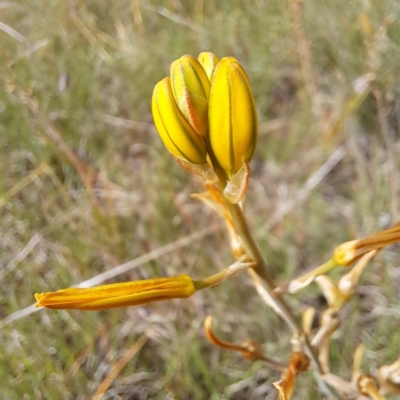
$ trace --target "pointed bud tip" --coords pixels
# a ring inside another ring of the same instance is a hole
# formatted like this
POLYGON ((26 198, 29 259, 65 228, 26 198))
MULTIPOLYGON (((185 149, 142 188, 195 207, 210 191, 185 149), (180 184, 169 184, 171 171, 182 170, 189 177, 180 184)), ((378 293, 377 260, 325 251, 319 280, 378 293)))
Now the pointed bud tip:
POLYGON ((45 295, 45 293, 35 293, 34 296, 37 302, 37 304, 35 304, 35 308, 39 308, 43 306, 42 303, 42 301, 45 295))
POLYGON ((219 61, 218 57, 213 53, 211 52, 201 52, 198 56, 198 60, 204 69, 210 82, 211 82, 214 71, 219 61))

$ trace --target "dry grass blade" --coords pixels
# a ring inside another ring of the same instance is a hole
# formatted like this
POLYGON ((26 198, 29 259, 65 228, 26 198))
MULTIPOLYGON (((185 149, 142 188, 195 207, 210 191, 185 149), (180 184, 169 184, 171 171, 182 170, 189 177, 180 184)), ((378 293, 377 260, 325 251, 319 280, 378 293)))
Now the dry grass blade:
POLYGON ((25 187, 30 183, 34 181, 37 177, 47 170, 48 166, 48 161, 45 161, 33 170, 25 177, 16 183, 16 184, 0 197, 0 211, 4 204, 8 201, 25 187))
POLYGON ((0 21, 0 30, 1 30, 11 36, 15 39, 23 43, 27 44, 29 43, 28 39, 24 36, 22 35, 14 29, 0 21))
POLYGON ((297 41, 297 47, 300 64, 305 86, 312 104, 312 108, 317 120, 321 123, 324 122, 324 116, 325 112, 322 103, 321 97, 314 81, 315 74, 312 67, 313 63, 309 41, 307 41, 304 30, 302 20, 303 16, 302 9, 302 5, 300 0, 289 0, 290 8, 292 15, 295 34, 295 37, 297 41))
POLYGON ((155 130, 154 124, 146 122, 140 121, 135 121, 106 114, 102 113, 95 113, 95 117, 107 124, 114 127, 126 129, 132 129, 155 130))
POLYGON ((297 190, 291 199, 280 206, 276 212, 271 216, 263 227, 263 229, 271 229, 297 206, 304 202, 310 193, 327 175, 342 159, 346 153, 345 147, 342 145, 336 149, 319 169, 310 176, 301 189, 297 190))
POLYGON ((101 400, 111 384, 131 358, 135 356, 147 342, 149 338, 146 334, 143 334, 136 342, 135 344, 131 346, 125 354, 112 368, 110 372, 103 381, 98 388, 94 396, 93 395, 93 400, 101 400))
POLYGON ((388 167, 388 179, 390 183, 391 207, 391 212, 393 220, 397 220, 398 214, 398 176, 396 165, 396 158, 394 150, 394 142, 390 126, 387 119, 388 113, 388 108, 385 104, 384 96, 381 91, 376 87, 371 91, 376 100, 379 123, 380 123, 382 135, 385 143, 386 149, 388 167))
POLYGON ((90 30, 86 26, 83 21, 79 18, 78 14, 76 13, 72 10, 70 10, 70 16, 73 22, 82 34, 93 47, 97 49, 98 53, 102 60, 106 62, 110 62, 111 61, 111 57, 110 56, 107 52, 100 44, 96 38, 90 30))
POLYGON ((31 111, 38 121, 46 136, 58 149, 61 153, 65 155, 69 162, 73 165, 86 187, 92 187, 93 183, 98 179, 98 172, 83 162, 79 158, 71 149, 60 134, 55 128, 48 118, 40 111, 38 103, 34 100, 30 98, 28 94, 21 89, 17 90, 17 92, 22 101, 31 111))
POLYGON ((22 262, 31 252, 40 241, 42 239, 41 235, 37 234, 35 234, 29 241, 23 249, 7 264, 4 268, 0 270, 0 280, 1 280, 10 272, 22 262))
POLYGON ((157 7, 157 8, 146 6, 141 6, 145 9, 156 13, 176 23, 184 26, 194 31, 201 33, 205 33, 204 29, 200 26, 192 21, 186 18, 181 17, 180 15, 171 11, 164 7, 157 7))

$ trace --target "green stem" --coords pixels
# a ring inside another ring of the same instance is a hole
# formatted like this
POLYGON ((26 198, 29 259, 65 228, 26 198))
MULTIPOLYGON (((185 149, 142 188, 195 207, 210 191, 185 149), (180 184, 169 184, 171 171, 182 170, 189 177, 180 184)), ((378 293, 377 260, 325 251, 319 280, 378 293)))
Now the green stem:
POLYGON ((295 333, 304 339, 304 345, 308 356, 311 360, 316 369, 317 373, 316 378, 320 387, 325 393, 329 393, 332 397, 341 398, 332 388, 330 388, 326 385, 321 378, 324 372, 315 351, 306 335, 305 335, 300 323, 293 313, 291 309, 286 302, 283 297, 277 295, 274 291, 275 286, 269 273, 267 263, 261 254, 258 246, 251 233, 242 209, 240 205, 233 204, 226 200, 226 203, 234 222, 235 228, 243 243, 246 250, 256 264, 252 269, 257 276, 263 280, 262 285, 265 289, 283 318, 293 331, 295 333))
MULTIPOLYGON (((253 268, 254 273, 263 280, 263 286, 283 318, 293 331, 296 334, 304 338, 304 342, 307 352, 315 367, 319 376, 323 374, 324 372, 316 354, 310 342, 304 333, 300 323, 294 315, 285 300, 281 297, 277 296, 274 292, 275 285, 269 272, 267 263, 263 257, 257 244, 253 237, 249 228, 241 206, 232 203, 226 198, 226 204, 230 213, 236 229, 249 256, 254 260, 256 264, 253 268)), ((205 142, 208 153, 215 172, 219 179, 219 187, 223 195, 228 179, 227 175, 216 159, 210 142, 209 137, 205 137, 205 142)))
MULTIPOLYGON (((251 233, 242 209, 240 205, 231 203, 228 199, 225 199, 227 207, 231 215, 236 230, 248 254, 256 264, 253 268, 255 273, 262 279, 265 288, 283 317, 295 333, 301 334, 303 333, 300 325, 294 316, 286 303, 282 298, 277 296, 274 292, 275 285, 268 269, 268 266, 260 251, 258 246, 251 233)), ((228 177, 224 169, 219 164, 213 152, 209 137, 205 137, 205 142, 207 150, 214 169, 219 179, 219 187, 222 195, 228 181, 228 177)))
POLYGON ((248 262, 243 262, 239 259, 236 263, 225 269, 217 273, 202 279, 198 280, 193 280, 196 291, 215 286, 220 284, 226 280, 245 270, 253 267, 255 263, 254 261, 248 262))
POLYGON ((271 299, 279 310, 281 314, 293 331, 298 334, 303 334, 302 328, 289 307, 282 297, 277 296, 274 292, 275 285, 269 272, 267 264, 265 260, 261 254, 257 244, 252 236, 242 209, 239 205, 231 203, 227 200, 227 206, 231 214, 237 232, 240 237, 247 252, 256 263, 256 266, 252 268, 258 276, 263 279, 262 285, 266 290, 271 299))
POLYGON ((230 213, 235 226, 235 228, 248 254, 256 263, 256 265, 253 269, 263 280, 267 282, 269 286, 273 289, 275 285, 269 271, 268 266, 261 253, 259 248, 252 235, 249 228, 241 206, 237 204, 233 204, 227 200, 226 201, 227 207, 230 213))
POLYGON ((257 244, 252 236, 242 209, 239 205, 230 203, 229 201, 225 201, 229 210, 235 225, 236 230, 242 241, 244 246, 251 257, 256 263, 256 266, 252 268, 258 276, 263 279, 262 284, 266 291, 286 322, 294 332, 305 339, 304 343, 307 350, 308 355, 315 366, 319 374, 324 374, 322 368, 311 344, 304 333, 300 323, 293 313, 291 309, 286 302, 283 297, 277 296, 274 291, 275 286, 269 273, 267 263, 261 254, 257 244))
POLYGON ((297 281, 304 282, 308 280, 309 278, 314 277, 321 276, 319 275, 325 274, 330 271, 335 267, 339 265, 332 259, 327 262, 323 264, 309 272, 303 275, 298 278, 296 278, 297 281))
MULTIPOLYGON (((266 263, 262 256, 258 247, 252 235, 251 234, 244 215, 241 206, 232 203, 226 199, 226 204, 232 217, 236 229, 248 253, 253 259, 257 263, 254 269, 258 275, 266 281, 274 288, 274 284, 266 263)), ((206 147, 214 170, 219 179, 219 187, 222 194, 224 193, 224 190, 228 181, 227 175, 224 169, 218 163, 213 152, 209 137, 205 137, 205 141, 206 147)))

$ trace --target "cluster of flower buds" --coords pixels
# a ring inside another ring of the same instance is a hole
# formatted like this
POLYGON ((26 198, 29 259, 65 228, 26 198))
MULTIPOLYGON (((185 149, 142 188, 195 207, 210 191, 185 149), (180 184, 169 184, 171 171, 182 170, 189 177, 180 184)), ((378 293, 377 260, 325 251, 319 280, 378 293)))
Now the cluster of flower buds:
POLYGON ((152 109, 155 125, 164 144, 169 151, 186 169, 204 176, 200 171, 209 167, 215 174, 221 181, 221 172, 229 182, 243 167, 248 171, 247 164, 253 155, 257 140, 257 117, 254 99, 248 78, 244 70, 234 57, 226 57, 219 60, 212 52, 200 53, 197 59, 188 54, 171 63, 170 76, 163 79, 155 86, 152 101, 152 109))

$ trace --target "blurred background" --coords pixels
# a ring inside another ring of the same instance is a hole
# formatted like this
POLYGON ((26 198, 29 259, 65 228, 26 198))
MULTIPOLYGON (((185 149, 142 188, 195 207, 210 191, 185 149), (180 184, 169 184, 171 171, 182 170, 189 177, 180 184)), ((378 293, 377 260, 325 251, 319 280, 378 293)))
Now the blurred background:
MULTIPOLYGON (((153 85, 169 73, 169 63, 183 55, 211 51, 220 57, 233 55, 246 69, 254 90, 260 122, 259 142, 251 167, 252 172, 246 211, 256 236, 277 281, 284 282, 328 260, 337 244, 387 228, 398 219, 399 209, 400 93, 400 4, 395 0, 369 1, 217 0, 35 1, 0 2, 0 360, 1 399, 275 399, 277 394, 272 385, 280 376, 266 366, 212 346, 204 337, 202 324, 206 315, 213 315, 215 332, 222 338, 239 343, 250 337, 264 344, 266 354, 285 361, 289 355, 290 331, 259 299, 245 273, 219 287, 197 293, 191 299, 99 312, 35 310, 33 294, 76 285, 92 278, 88 285, 188 273, 198 279, 232 264, 227 234, 217 216, 189 195, 203 191, 202 181, 179 168, 164 148, 153 125, 150 106, 153 85)), ((359 293, 344 310, 342 328, 335 334, 331 349, 332 371, 350 379, 353 353, 359 342, 366 345, 363 373, 373 373, 380 365, 395 362, 400 352, 399 246, 392 246, 373 261, 362 277, 359 293)), ((324 308, 324 299, 313 285, 306 292, 289 299, 294 306, 324 308)), ((311 374, 305 373, 297 380, 295 399, 320 398, 311 374)), ((334 270, 331 277, 338 277, 344 270, 334 270)))

